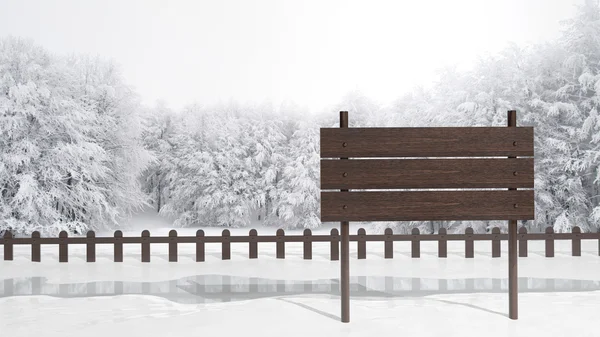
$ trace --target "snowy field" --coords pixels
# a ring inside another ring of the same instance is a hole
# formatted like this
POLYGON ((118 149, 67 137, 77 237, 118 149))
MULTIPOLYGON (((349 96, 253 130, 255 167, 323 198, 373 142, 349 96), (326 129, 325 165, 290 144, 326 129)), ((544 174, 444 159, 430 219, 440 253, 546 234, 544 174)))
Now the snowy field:
MULTIPOLYGON (((243 335, 250 336, 487 336, 600 336, 600 331, 594 324, 600 304, 600 261, 597 241, 583 240, 581 257, 570 257, 570 241, 556 241, 556 258, 545 258, 543 241, 529 243, 529 257, 519 259, 519 321, 508 320, 507 271, 507 245, 503 242, 501 258, 491 258, 490 242, 475 242, 475 259, 464 259, 464 242, 448 242, 448 259, 437 258, 437 242, 422 242, 421 259, 410 258, 410 242, 394 243, 394 259, 383 259, 383 243, 367 243, 367 260, 356 260, 356 243, 351 243, 351 323, 340 323, 340 302, 338 294, 339 261, 329 261, 329 243, 313 243, 313 260, 302 260, 302 243, 286 243, 286 259, 275 259, 275 243, 259 243, 259 259, 248 260, 248 245, 233 243, 231 260, 221 261, 220 244, 206 244, 206 262, 195 263, 194 244, 179 244, 179 263, 168 263, 167 244, 151 244, 152 263, 140 263, 140 245, 124 245, 124 263, 112 263, 112 245, 97 245, 97 263, 85 263, 85 245, 69 245, 69 263, 58 263, 58 246, 42 245, 42 263, 31 263, 29 246, 15 246, 14 261, 0 261, 0 335, 5 336, 217 336, 243 335)), ((143 216, 137 219, 139 230, 124 231, 124 236, 139 235, 143 228, 149 228, 152 235, 167 235, 169 221, 143 216)), ((232 229, 232 235, 247 235, 249 229, 232 229)), ((221 229, 207 228, 206 235, 220 235, 221 229)), ((276 229, 258 228, 259 234, 273 234, 276 229)), ((178 231, 181 235, 192 235, 196 229, 178 231)), ((330 226, 314 233, 328 233, 330 226)), ((358 226, 351 226, 351 233, 356 233, 358 226)), ((301 231, 285 232, 298 235, 301 231)))

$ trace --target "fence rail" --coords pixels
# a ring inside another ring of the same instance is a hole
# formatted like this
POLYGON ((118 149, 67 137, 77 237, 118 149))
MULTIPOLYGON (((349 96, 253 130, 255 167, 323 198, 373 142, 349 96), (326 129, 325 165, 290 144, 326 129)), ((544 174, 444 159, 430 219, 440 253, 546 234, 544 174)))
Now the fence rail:
MULTIPOLYGON (((230 230, 224 229, 221 236, 205 236, 204 230, 198 230, 195 236, 178 236, 176 230, 171 230, 167 237, 151 237, 149 230, 144 230, 139 237, 124 237, 120 230, 116 230, 113 237, 96 237, 94 231, 89 231, 85 237, 69 237, 65 231, 61 232, 58 238, 41 238, 39 232, 33 232, 31 238, 14 238, 8 230, 0 241, 4 249, 4 260, 13 260, 13 245, 31 245, 31 258, 33 262, 41 262, 41 245, 59 245, 59 262, 68 262, 68 246, 75 244, 86 244, 86 262, 96 262, 96 244, 114 244, 114 262, 123 262, 123 244, 141 244, 141 262, 150 262, 150 243, 169 244, 168 253, 170 262, 178 262, 178 244, 196 243, 196 262, 205 261, 205 243, 221 243, 222 260, 231 260, 231 243, 249 243, 249 259, 258 258, 258 243, 276 243, 276 258, 285 259, 285 242, 303 242, 303 259, 312 259, 312 242, 330 242, 330 260, 339 260, 340 256, 339 246, 340 236, 338 229, 333 228, 329 235, 312 235, 311 229, 305 229, 303 235, 285 235, 284 229, 278 229, 275 235, 258 235, 255 229, 251 229, 248 236, 231 236, 230 230)), ((413 229, 411 234, 396 234, 389 228, 382 234, 366 234, 365 228, 359 228, 356 235, 350 235, 350 241, 357 242, 358 259, 366 259, 366 242, 383 242, 385 259, 393 258, 393 243, 399 241, 411 241, 411 257, 420 258, 420 241, 438 241, 438 257, 447 258, 447 241, 465 241, 465 258, 474 258, 474 241, 491 241, 492 258, 501 257, 501 241, 508 241, 508 234, 501 234, 498 227, 492 229, 491 234, 474 234, 473 228, 467 228, 464 234, 447 234, 446 228, 441 228, 438 233, 421 235, 419 229, 413 229)), ((522 227, 518 231, 519 257, 527 257, 528 241, 545 240, 545 257, 554 257, 554 240, 572 240, 572 256, 581 256, 581 239, 598 239, 598 253, 600 257, 600 233, 581 233, 580 227, 573 227, 572 233, 554 233, 553 227, 547 227, 544 233, 527 233, 526 228, 522 227)))

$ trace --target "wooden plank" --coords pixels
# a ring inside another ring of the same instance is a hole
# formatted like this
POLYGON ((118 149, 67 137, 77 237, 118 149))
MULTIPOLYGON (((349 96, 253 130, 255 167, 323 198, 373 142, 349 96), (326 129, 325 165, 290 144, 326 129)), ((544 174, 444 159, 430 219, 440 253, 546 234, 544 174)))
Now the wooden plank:
POLYGON ((392 189, 415 188, 534 188, 534 158, 520 158, 518 159, 382 159, 360 160, 321 160, 321 189, 392 189))
POLYGON ((428 128, 320 128, 320 148, 321 158, 360 157, 450 157, 509 156, 534 156, 534 138, 533 127, 508 128, 504 127, 434 127, 428 128))
POLYGON ((412 221, 451 220, 525 220, 534 219, 534 190, 507 191, 493 190, 487 191, 425 191, 403 192, 321 192, 321 221, 325 222, 338 221, 412 221))

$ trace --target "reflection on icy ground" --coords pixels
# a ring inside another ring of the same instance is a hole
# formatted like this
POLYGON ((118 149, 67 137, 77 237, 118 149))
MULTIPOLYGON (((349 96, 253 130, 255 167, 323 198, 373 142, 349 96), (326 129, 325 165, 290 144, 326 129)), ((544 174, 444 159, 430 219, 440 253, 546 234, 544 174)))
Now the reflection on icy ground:
MULTIPOLYGON (((97 282, 62 284, 47 283, 44 277, 33 277, 6 279, 0 282, 0 297, 39 295, 44 295, 67 298, 140 294, 158 296, 175 302, 187 304, 238 301, 259 298, 295 295, 339 295, 339 279, 325 279, 308 281, 294 280, 277 280, 261 278, 220 275, 197 275, 168 281, 152 282, 101 281, 97 282)), ((436 279, 371 276, 367 277, 355 276, 350 279, 351 297, 365 299, 424 296, 437 294, 506 292, 508 287, 507 279, 478 278, 464 279, 436 279)), ((528 278, 519 278, 519 292, 560 292, 600 290, 600 281, 528 278)))

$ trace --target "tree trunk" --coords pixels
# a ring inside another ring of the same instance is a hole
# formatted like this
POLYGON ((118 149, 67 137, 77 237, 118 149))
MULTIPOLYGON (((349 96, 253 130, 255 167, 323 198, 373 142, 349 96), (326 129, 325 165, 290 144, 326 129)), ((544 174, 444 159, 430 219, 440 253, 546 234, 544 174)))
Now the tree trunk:
POLYGON ((161 206, 162 187, 161 184, 160 180, 158 181, 157 192, 157 213, 160 212, 161 206))

